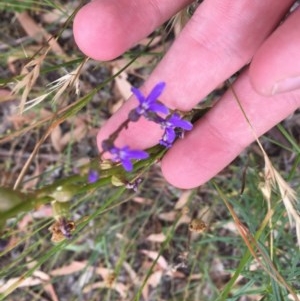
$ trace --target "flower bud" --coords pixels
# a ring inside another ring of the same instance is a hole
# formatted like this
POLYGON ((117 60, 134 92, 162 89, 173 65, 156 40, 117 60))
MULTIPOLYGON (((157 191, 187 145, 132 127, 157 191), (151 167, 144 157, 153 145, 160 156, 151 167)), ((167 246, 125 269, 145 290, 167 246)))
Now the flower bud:
POLYGON ((61 202, 67 202, 71 201, 72 198, 75 193, 76 189, 76 186, 72 184, 64 184, 66 185, 59 186, 54 190, 50 196, 54 198, 56 201, 61 202))
POLYGON ((111 182, 113 186, 119 187, 120 186, 124 186, 125 184, 124 180, 120 178, 115 175, 114 174, 111 178, 111 182))

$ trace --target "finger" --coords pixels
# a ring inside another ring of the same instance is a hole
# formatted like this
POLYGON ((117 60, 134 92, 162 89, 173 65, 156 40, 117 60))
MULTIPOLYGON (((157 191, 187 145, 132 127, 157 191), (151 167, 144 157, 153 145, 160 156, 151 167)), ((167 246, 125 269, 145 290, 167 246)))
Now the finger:
POLYGON ((255 89, 260 93, 264 95, 269 95, 289 91, 300 88, 300 51, 300 36, 299 32, 300 28, 300 9, 297 9, 267 40, 258 51, 255 55, 251 64, 250 73, 251 81, 255 89))
MULTIPOLYGON (((168 84, 160 100, 171 108, 185 111, 190 109, 217 86, 248 62, 262 42, 284 14, 288 6, 292 1, 275 1, 270 0, 260 1, 224 1, 212 0, 203 2, 166 55, 142 88, 146 95, 157 82, 164 81, 168 84)), ((129 130, 121 132, 117 141, 120 146, 127 144, 139 148, 146 148, 152 146, 158 142, 161 134, 160 128, 145 121, 130 125, 129 130)), ((98 145, 101 149, 101 141, 117 128, 119 124, 126 119, 129 109, 136 105, 136 101, 132 97, 128 103, 103 126, 98 135, 98 145)))
POLYGON ((77 14, 74 20, 74 38, 79 48, 87 55, 96 60, 110 60, 120 55, 128 49, 135 45, 138 41, 148 35, 164 22, 181 9, 188 4, 192 0, 174 0, 164 1, 154 0, 150 1, 146 0, 95 0, 84 6, 77 14))
POLYGON ((285 14, 289 6, 294 1, 279 1, 275 2, 271 0, 263 1, 229 1, 209 0, 201 4, 172 47, 150 77, 146 85, 154 86, 157 82, 162 80, 167 82, 164 102, 172 108, 187 111, 194 107, 199 101, 225 80, 249 62, 255 52, 285 14))
MULTIPOLYGON (((252 131, 230 89, 212 110, 207 113, 194 127, 193 131, 188 134, 184 140, 180 140, 167 153, 162 162, 162 170, 165 177, 169 182, 175 186, 182 188, 191 188, 202 184, 210 179, 220 171, 227 165, 255 139, 252 131)), ((245 72, 237 81, 234 85, 234 89, 239 97, 239 100, 257 135, 261 135, 290 114, 300 106, 300 91, 291 92, 284 94, 284 97, 280 96, 265 97, 259 94, 255 91, 250 83, 248 72, 245 72)))

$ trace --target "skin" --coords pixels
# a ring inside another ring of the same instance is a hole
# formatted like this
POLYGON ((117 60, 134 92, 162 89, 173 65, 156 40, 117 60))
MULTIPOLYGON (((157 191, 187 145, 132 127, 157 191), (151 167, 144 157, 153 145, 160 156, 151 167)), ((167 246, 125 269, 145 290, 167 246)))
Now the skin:
MULTIPOLYGON (((191 109, 203 98, 221 83, 244 66, 250 63, 234 84, 234 88, 245 111, 258 136, 262 134, 300 107, 300 37, 299 33, 300 23, 300 8, 293 13, 278 27, 279 23, 292 5, 293 1, 254 0, 236 1, 209 0, 202 3, 159 64, 142 87, 142 91, 146 94, 160 81, 165 81, 167 86, 160 100, 171 108, 186 111, 191 109)), ((254 140, 254 135, 246 121, 231 91, 228 91, 211 111, 195 124, 193 130, 171 148, 161 162, 162 171, 167 181, 180 188, 191 188, 202 184, 210 179, 227 165, 246 147, 254 140)), ((74 19, 74 36, 79 48, 87 55, 97 60, 109 60, 119 56, 189 3, 183 0, 94 0, 80 10, 74 19)), ((145 120, 130 124, 129 128, 121 133, 116 142, 117 146, 129 145, 133 148, 143 149, 155 145, 161 136, 161 128, 145 120)), ((137 105, 137 101, 132 97, 100 130, 96 140, 101 150, 101 141, 107 138, 127 116, 130 109, 137 105)))

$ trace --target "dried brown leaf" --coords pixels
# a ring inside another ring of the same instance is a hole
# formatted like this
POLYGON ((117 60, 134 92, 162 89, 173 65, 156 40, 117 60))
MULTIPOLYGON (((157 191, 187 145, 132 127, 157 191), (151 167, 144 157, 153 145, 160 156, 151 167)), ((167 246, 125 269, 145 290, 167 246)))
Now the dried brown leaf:
POLYGON ((147 280, 143 287, 142 292, 143 299, 146 301, 148 301, 150 296, 150 286, 154 288, 156 288, 159 284, 161 280, 162 274, 163 276, 163 271, 154 271, 147 280))
MULTIPOLYGON (((293 301, 297 301, 293 295, 291 294, 288 295, 289 300, 293 301)), ((297 294, 297 297, 300 301, 300 294, 297 294)))
POLYGON ((163 256, 159 254, 159 252, 147 250, 141 250, 140 252, 147 256, 149 258, 153 260, 153 261, 156 260, 157 257, 159 257, 157 261, 157 263, 160 267, 161 269, 166 270, 168 268, 168 264, 166 260, 163 256))
POLYGON ((180 225, 185 224, 189 224, 191 221, 191 217, 187 215, 182 215, 179 219, 177 223, 176 222, 176 227, 177 229, 180 225))
POLYGON ((122 106, 124 103, 125 102, 123 98, 121 98, 116 101, 116 102, 109 106, 109 111, 112 115, 113 114, 119 110, 122 106))
POLYGON ((138 285, 139 283, 139 279, 137 274, 128 262, 124 261, 122 264, 124 268, 127 272, 131 280, 131 281, 134 285, 138 285))
POLYGON ((24 11, 25 12, 17 13, 16 14, 17 19, 22 27, 29 37, 33 38, 34 40, 40 44, 43 42, 43 31, 41 27, 34 21, 28 13, 24 11))
POLYGON ((73 141, 80 142, 86 135, 88 130, 86 124, 82 123, 79 123, 73 130, 68 132, 61 137, 60 142, 62 149, 68 144, 73 141))
POLYGON ((134 197, 132 200, 135 202, 140 204, 151 205, 153 204, 153 200, 142 197, 134 197))
POLYGON ((63 150, 64 145, 61 142, 62 135, 62 131, 59 125, 58 126, 52 129, 50 136, 51 142, 54 149, 59 153, 63 150))
POLYGON ((66 22, 68 18, 69 15, 70 17, 77 7, 78 9, 79 2, 77 1, 72 1, 68 2, 66 0, 63 6, 63 10, 58 8, 59 9, 53 9, 46 12, 40 15, 42 20, 46 23, 49 24, 55 23, 62 24, 66 22))
POLYGON ((113 272, 113 270, 108 268, 103 267, 99 267, 96 269, 96 273, 100 275, 104 280, 108 278, 110 274, 111 275, 113 272))
MULTIPOLYGON (((114 78, 116 87, 121 95, 123 99, 123 101, 128 99, 131 95, 131 85, 128 81, 127 79, 128 75, 127 71, 124 71, 114 78)), ((113 71, 114 74, 117 74, 122 69, 115 66, 112 71, 113 71)))
POLYGON ((27 229, 28 224, 32 223, 35 220, 33 219, 38 219, 42 218, 51 217, 53 216, 53 212, 51 207, 48 205, 42 205, 34 211, 27 214, 18 222, 18 229, 21 231, 26 231, 27 229))
POLYGON ((12 96, 10 92, 10 91, 4 89, 0 89, 0 104, 4 102, 10 101, 15 99, 16 98, 12 96))
POLYGON ((168 212, 160 213, 158 216, 160 220, 166 221, 170 221, 170 222, 175 220, 177 216, 178 213, 175 211, 172 211, 168 212))
POLYGON ((239 234, 238 230, 235 223, 232 221, 231 221, 224 223, 222 221, 222 228, 223 228, 230 231, 236 235, 239 234))
POLYGON ((166 238, 165 234, 161 233, 156 233, 158 234, 150 234, 146 239, 153 242, 157 242, 161 243, 165 241, 167 237, 166 238))
POLYGON ((8 291, 23 287, 30 287, 39 285, 43 285, 45 289, 54 301, 58 301, 59 300, 56 294, 53 286, 50 282, 51 279, 50 279, 49 275, 39 270, 35 270, 37 271, 34 271, 33 276, 26 278, 25 279, 20 277, 12 278, 8 280, 1 286, 0 287, 0 293, 6 294, 7 292, 8 291))
POLYGON ((193 190, 183 190, 178 200, 175 205, 175 209, 181 209, 185 206, 186 206, 193 192, 193 190))
POLYGON ((160 271, 156 271, 153 273, 151 275, 148 279, 147 282, 148 285, 151 285, 151 287, 155 288, 160 284, 163 273, 163 271, 159 270, 160 271))
POLYGON ((67 18, 66 14, 62 13, 62 11, 58 9, 54 9, 46 13, 41 15, 41 18, 45 23, 50 24, 56 23, 60 24, 64 24, 62 23, 66 22, 67 18))
POLYGON ((86 286, 83 290, 84 293, 88 293, 92 290, 101 288, 105 288, 112 289, 118 292, 121 297, 124 298, 127 296, 128 290, 127 286, 122 283, 118 282, 113 284, 112 286, 108 286, 106 281, 99 281, 101 282, 96 282, 92 284, 86 286))
POLYGON ((50 275, 55 276, 60 276, 69 275, 77 272, 82 270, 86 268, 88 263, 85 261, 74 261, 70 264, 56 269, 51 271, 50 274, 50 275))
POLYGON ((15 287, 18 288, 32 286, 34 286, 42 284, 42 280, 33 276, 22 280, 21 282, 19 277, 9 279, 3 284, 0 287, 0 293, 4 293, 5 294, 7 290, 10 290, 13 285, 15 287))
POLYGON ((51 279, 50 279, 49 275, 39 270, 38 270, 33 273, 34 276, 39 278, 43 280, 44 284, 44 288, 46 292, 50 295, 53 301, 58 301, 58 298, 56 294, 53 286, 50 282, 51 279))
POLYGON ((42 44, 43 40, 45 39, 48 43, 54 53, 61 55, 65 53, 57 42, 50 34, 46 32, 46 30, 38 25, 32 17, 25 11, 21 13, 16 13, 16 16, 19 22, 27 34, 37 42, 37 43, 42 44))

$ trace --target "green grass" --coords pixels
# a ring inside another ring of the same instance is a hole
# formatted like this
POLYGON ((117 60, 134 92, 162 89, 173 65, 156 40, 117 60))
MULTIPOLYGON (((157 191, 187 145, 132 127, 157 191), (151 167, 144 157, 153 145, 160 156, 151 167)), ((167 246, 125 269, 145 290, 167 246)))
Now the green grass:
MULTIPOLYGON (((292 287, 296 294, 300 295, 299 248, 296 239, 295 229, 290 229, 288 218, 278 190, 274 189, 271 199, 273 213, 270 224, 264 220, 270 210, 261 191, 264 162, 254 143, 226 169, 210 182, 192 191, 187 198, 186 192, 175 188, 165 182, 155 161, 163 155, 161 148, 153 148, 151 159, 136 164, 134 173, 126 176, 118 166, 102 171, 101 179, 93 184, 87 184, 87 173, 90 168, 100 168, 95 139, 97 129, 112 113, 110 109, 120 98, 113 85, 114 78, 124 71, 132 85, 140 80, 139 71, 142 77, 148 74, 163 54, 152 47, 151 38, 148 47, 137 47, 123 56, 124 61, 118 73, 112 75, 110 63, 87 61, 73 43, 72 55, 68 54, 73 41, 71 36, 59 45, 67 52, 65 57, 48 52, 41 66, 39 77, 29 93, 29 100, 42 95, 47 91, 48 84, 83 64, 88 68, 80 75, 81 87, 80 94, 76 95, 72 89, 64 91, 58 101, 53 102, 54 92, 23 115, 22 119, 11 109, 19 104, 21 90, 16 96, 17 102, 9 101, 0 104, 0 122, 6 126, 0 137, 0 166, 2 174, 1 185, 14 194, 12 189, 23 167, 28 162, 28 167, 16 188, 20 195, 5 197, 2 190, 0 200, 12 208, 0 212, 1 231, 0 252, 0 300, 55 300, 55 295, 60 300, 198 300, 294 300, 288 298, 288 286, 292 287), (50 210, 53 196, 61 186, 70 194, 66 217, 75 221, 76 227, 71 239, 54 244, 48 229, 55 220, 50 210), (51 140, 53 129, 59 125, 62 133, 71 133, 70 140, 60 153, 56 151, 51 140), (143 181, 137 192, 112 185, 112 177, 131 182, 137 176, 143 177, 143 181), (189 221, 196 218, 206 220, 208 229, 200 233, 192 233, 189 229, 189 221), (83 117, 87 128, 87 133, 80 142, 75 140, 76 121, 83 117), (249 236, 243 238, 236 229, 234 218, 228 209, 228 205, 232 207, 236 215, 249 232, 249 236), (140 57, 151 57, 151 63, 142 67, 138 64, 140 57), (176 209, 178 199, 186 198, 185 208, 176 209), (286 285, 279 278, 274 268, 285 279, 286 285), (30 163, 28 159, 33 151, 37 152, 30 163), (154 238, 164 237, 164 241, 155 241, 154 238), (252 250, 258 257, 253 259, 252 250), (8 117, 14 122, 8 123, 8 117)), ((4 1, 0 2, 2 26, 7 40, 5 53, 0 54, 0 82, 3 88, 11 90, 13 85, 24 78, 20 75, 21 69, 28 61, 24 49, 28 52, 35 51, 32 60, 45 52, 45 45, 37 45, 33 39, 27 37, 16 20, 10 21, 14 13, 26 10, 33 18, 40 17, 47 11, 55 8, 69 19, 62 27, 59 21, 49 24, 42 22, 42 26, 54 35, 61 35, 71 27, 73 12, 66 11, 63 1, 4 1), (14 71, 9 64, 9 59, 17 54, 14 71), (23 40, 15 45, 8 42, 23 40)), ((274 151, 271 161, 299 195, 299 170, 300 150, 297 142, 296 123, 284 122, 277 129, 285 139, 278 141, 271 132, 261 139, 268 153, 274 151)), ((163 28, 156 32, 157 36, 164 35, 163 28)))

